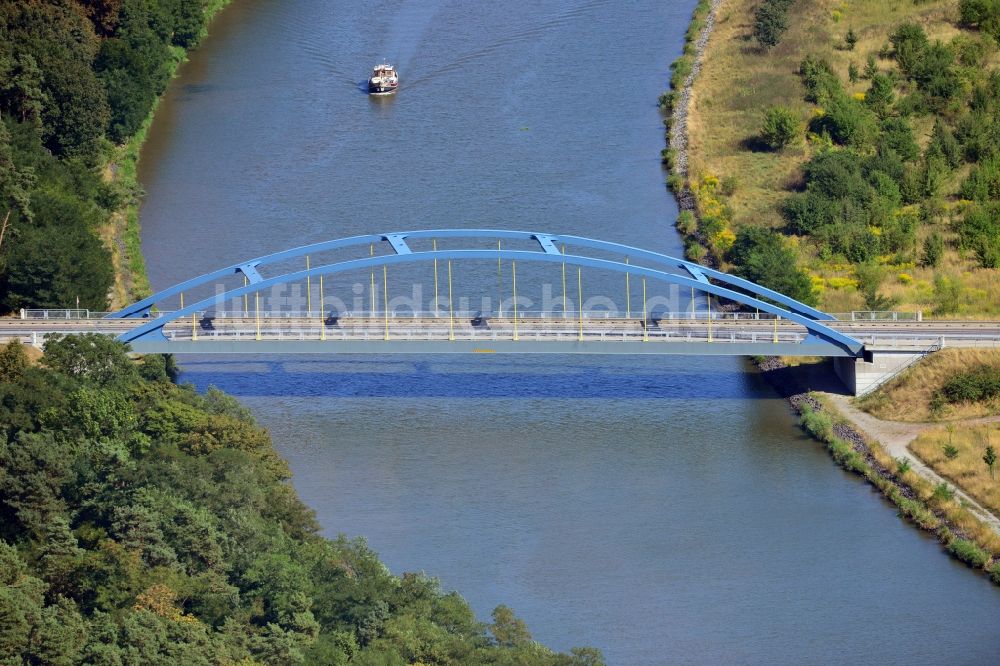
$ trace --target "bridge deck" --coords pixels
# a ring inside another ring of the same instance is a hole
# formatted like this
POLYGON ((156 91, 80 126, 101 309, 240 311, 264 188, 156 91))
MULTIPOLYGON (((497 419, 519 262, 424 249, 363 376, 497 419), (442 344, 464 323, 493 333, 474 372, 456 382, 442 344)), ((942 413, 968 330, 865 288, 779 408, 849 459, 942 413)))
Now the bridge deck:
MULTIPOLYGON (((591 315, 581 320, 568 317, 524 317, 515 321, 510 317, 486 319, 476 323, 468 316, 366 316, 325 319, 314 316, 260 316, 198 317, 170 322, 164 328, 165 338, 136 340, 134 350, 150 353, 443 353, 451 352, 512 353, 594 353, 724 355, 807 355, 846 356, 845 351, 823 341, 808 338, 806 328, 787 321, 744 319, 667 319, 657 320, 591 315)), ((945 339, 949 346, 1000 346, 1000 324, 993 322, 831 322, 831 326, 877 347, 924 349, 945 339)), ((90 331, 117 335, 136 326, 141 319, 94 319, 24 320, 0 319, 0 337, 15 337, 37 343, 49 332, 77 333, 90 331)))

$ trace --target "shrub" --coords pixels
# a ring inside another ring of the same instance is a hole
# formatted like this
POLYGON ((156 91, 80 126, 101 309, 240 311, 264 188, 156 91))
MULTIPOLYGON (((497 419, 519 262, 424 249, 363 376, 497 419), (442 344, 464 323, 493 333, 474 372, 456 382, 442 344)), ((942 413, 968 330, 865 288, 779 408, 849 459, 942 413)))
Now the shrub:
POLYGON ((783 106, 774 106, 765 112, 761 129, 761 135, 765 143, 773 150, 780 150, 791 144, 798 136, 800 132, 799 123, 793 111, 783 106))
POLYGON ((961 193, 963 198, 983 202, 991 200, 1000 199, 1000 156, 995 155, 981 161, 965 180, 962 184, 961 193))
POLYGON ((934 314, 940 315, 947 314, 954 314, 958 312, 961 305, 961 299, 964 287, 961 281, 958 277, 939 274, 934 275, 933 290, 934 314))
POLYGON ((925 506, 919 501, 900 496, 897 501, 897 505, 901 516, 909 519, 921 528, 929 530, 937 529, 940 525, 940 520, 925 506))
POLYGON ((948 402, 953 403, 986 401, 1000 395, 1000 368, 994 367, 985 364, 953 377, 942 387, 942 392, 948 402))
POLYGON ((867 149, 874 145, 879 133, 877 118, 863 103, 848 96, 841 91, 829 99, 825 115, 814 118, 810 123, 810 130, 818 134, 827 134, 834 143, 849 146, 861 150, 867 149))
POLYGON ((676 227, 682 234, 687 236, 693 234, 697 228, 697 221, 694 214, 688 210, 684 210, 679 213, 676 223, 676 227))
POLYGON ((807 406, 803 406, 799 424, 811 435, 817 439, 825 443, 829 443, 833 441, 834 437, 833 432, 833 423, 831 417, 824 412, 817 411, 807 406))
POLYGON ((932 494, 932 498, 938 501, 948 501, 954 498, 954 490, 945 482, 941 482, 935 486, 932 494))
POLYGON ((1000 3, 995 0, 962 0, 959 4, 960 21, 964 24, 974 26, 979 26, 981 30, 991 35, 995 38, 1000 39, 1000 3))
POLYGON ((675 193, 679 193, 684 189, 685 179, 680 173, 671 173, 667 178, 666 183, 668 188, 675 193))
POLYGON ((891 309, 894 304, 893 300, 878 293, 885 276, 885 269, 873 263, 864 263, 856 266, 855 272, 858 283, 858 290, 864 299, 867 310, 878 311, 891 309))
POLYGON ((800 64, 799 73, 803 83, 807 90, 806 100, 814 103, 825 104, 834 94, 841 93, 843 89, 841 84, 829 63, 824 59, 809 55, 800 64))
POLYGON ((990 561, 990 555, 985 551, 972 542, 961 538, 956 538, 947 543, 947 550, 957 558, 975 568, 983 568, 990 561))
POLYGON ((732 196, 736 191, 738 187, 738 180, 736 176, 731 175, 723 177, 721 181, 721 191, 724 196, 732 196))
POLYGON ((910 460, 904 457, 896 458, 897 474, 901 476, 906 474, 911 468, 911 464, 910 460))

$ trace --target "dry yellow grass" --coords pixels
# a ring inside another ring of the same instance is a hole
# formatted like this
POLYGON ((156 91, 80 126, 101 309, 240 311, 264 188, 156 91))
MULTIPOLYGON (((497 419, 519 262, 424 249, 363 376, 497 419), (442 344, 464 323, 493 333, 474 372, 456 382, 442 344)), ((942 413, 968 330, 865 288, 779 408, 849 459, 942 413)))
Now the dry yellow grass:
POLYGON ((933 414, 930 407, 932 396, 941 389, 948 380, 963 371, 984 364, 1000 368, 1000 351, 984 349, 945 349, 928 356, 902 374, 874 392, 858 400, 858 406, 880 419, 909 422, 922 422, 934 420, 954 420, 974 418, 1000 414, 1000 401, 996 400, 984 403, 947 405, 940 414, 933 414))
POLYGON ((940 475, 948 479, 996 515, 1000 517, 1000 462, 993 467, 997 478, 991 478, 988 468, 982 459, 988 443, 1000 450, 1000 422, 975 426, 955 427, 951 429, 938 428, 923 433, 910 445, 910 449, 940 475), (955 459, 948 459, 944 452, 944 447, 949 444, 959 451, 955 459))
MULTIPOLYGON (((894 27, 907 20, 921 23, 931 38, 949 41, 963 32, 956 27, 957 9, 955 0, 938 0, 916 4, 909 0, 800 0, 792 5, 788 31, 778 46, 766 53, 760 53, 751 37, 753 14, 759 0, 725 0, 718 11, 715 29, 706 50, 702 71, 694 83, 689 116, 689 174, 693 182, 709 172, 720 177, 735 176, 739 185, 727 202, 733 210, 733 223, 775 227, 782 224, 779 206, 800 177, 799 168, 817 149, 803 141, 779 153, 748 150, 747 146, 758 134, 763 113, 769 106, 784 105, 796 112, 805 124, 814 106, 806 102, 797 70, 805 55, 815 54, 828 59, 850 92, 864 92, 869 82, 848 83, 848 67, 853 63, 862 70, 869 53, 878 56, 894 27), (843 38, 850 27, 860 38, 853 51, 843 49, 843 38)), ((981 317, 1000 314, 1000 271, 977 268, 974 260, 949 248, 938 271, 958 277, 966 287, 958 316, 981 317)), ((799 245, 803 263, 817 278, 822 308, 833 313, 865 309, 857 289, 836 279, 853 277, 850 266, 833 266, 820 260, 807 242, 799 245)), ((908 264, 888 266, 882 293, 897 300, 896 310, 934 310, 933 270, 908 264), (903 272, 910 280, 898 279, 903 272)), ((921 241, 934 230, 953 242, 956 233, 945 223, 920 228, 917 240, 921 241)), ((927 144, 933 120, 927 117, 915 119, 915 134, 922 145, 927 144)), ((894 68, 893 61, 879 59, 880 69, 894 68)), ((1000 50, 992 55, 992 66, 1000 65, 1000 50)), ((950 189, 955 190, 963 174, 955 174, 950 189)))

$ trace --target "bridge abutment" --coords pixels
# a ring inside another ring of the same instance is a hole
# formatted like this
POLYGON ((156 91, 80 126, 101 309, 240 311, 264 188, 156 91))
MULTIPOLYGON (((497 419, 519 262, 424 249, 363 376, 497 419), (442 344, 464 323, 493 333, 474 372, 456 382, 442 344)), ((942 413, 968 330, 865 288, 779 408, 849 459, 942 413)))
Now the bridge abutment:
POLYGON ((863 358, 838 357, 833 359, 835 373, 853 395, 860 396, 874 390, 931 352, 927 349, 875 349, 867 348, 863 358))

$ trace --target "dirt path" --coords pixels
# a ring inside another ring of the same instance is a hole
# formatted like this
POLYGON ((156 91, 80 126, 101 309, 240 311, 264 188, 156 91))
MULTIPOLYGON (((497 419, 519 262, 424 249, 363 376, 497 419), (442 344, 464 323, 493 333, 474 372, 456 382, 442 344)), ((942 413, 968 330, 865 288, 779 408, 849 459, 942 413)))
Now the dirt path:
MULTIPOLYGON (((827 392, 822 395, 831 402, 841 414, 852 422, 854 426, 872 439, 879 441, 888 453, 894 458, 906 458, 910 460, 912 469, 936 485, 947 481, 951 487, 955 486, 939 475, 909 449, 909 445, 918 435, 927 430, 941 426, 935 423, 909 423, 881 420, 859 409, 853 405, 849 396, 827 392)), ((959 488, 955 488, 955 493, 965 505, 1000 535, 1000 519, 959 488)), ((973 425, 1000 422, 1000 415, 958 422, 956 425, 973 425)))

